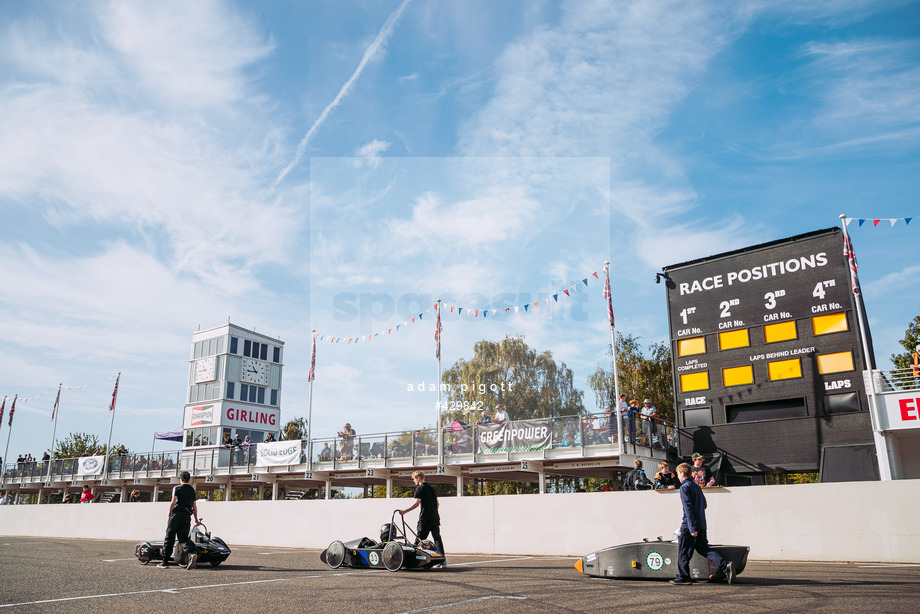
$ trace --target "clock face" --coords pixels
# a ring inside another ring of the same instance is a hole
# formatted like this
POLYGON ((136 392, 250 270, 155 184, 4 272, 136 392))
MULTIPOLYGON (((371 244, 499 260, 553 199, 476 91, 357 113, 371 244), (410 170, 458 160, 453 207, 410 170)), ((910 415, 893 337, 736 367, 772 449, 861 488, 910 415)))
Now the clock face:
POLYGON ((216 380, 216 357, 212 356, 197 361, 195 367, 195 383, 198 383, 216 380))
POLYGON ((268 385, 269 377, 269 365, 263 362, 244 358, 242 362, 242 367, 241 380, 252 383, 264 385, 268 385))

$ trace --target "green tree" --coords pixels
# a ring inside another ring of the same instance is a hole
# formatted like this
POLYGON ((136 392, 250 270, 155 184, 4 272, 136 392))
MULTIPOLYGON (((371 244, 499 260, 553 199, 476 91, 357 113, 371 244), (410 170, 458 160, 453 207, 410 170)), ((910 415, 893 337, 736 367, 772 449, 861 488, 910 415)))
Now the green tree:
POLYGON ((281 440, 301 440, 306 438, 307 431, 306 426, 306 420, 302 417, 298 417, 291 420, 282 428, 281 435, 281 440))
MULTIPOLYGON (((59 452, 62 458, 74 458, 84 456, 90 456, 96 454, 104 455, 106 452, 106 445, 101 443, 96 435, 78 432, 72 433, 56 443, 55 451, 59 452)), ((115 443, 112 447, 113 451, 117 450, 120 444, 115 443)))
POLYGON ((916 316, 907 327, 904 338, 899 343, 907 350, 903 353, 891 355, 891 360, 896 369, 906 369, 910 367, 911 361, 911 355, 915 350, 916 346, 920 343, 920 316, 916 316))
MULTIPOLYGON (((657 408, 660 418, 674 421, 674 399, 670 345, 662 342, 654 343, 648 346, 648 353, 644 352, 636 335, 618 333, 616 341, 617 345, 617 366, 620 393, 641 401, 648 397, 657 408)), ((595 393, 598 407, 604 410, 616 405, 613 373, 604 366, 598 366, 596 370, 588 379, 588 385, 595 393)), ((610 356, 609 348, 606 356, 610 356)))
POLYGON ((571 415, 584 413, 583 392, 575 388, 572 371, 563 363, 556 363, 550 351, 539 352, 526 346, 523 335, 509 335, 499 342, 483 340, 475 344, 473 357, 469 360, 460 359, 442 374, 442 384, 449 385, 446 416, 452 419, 465 419, 472 423, 482 409, 493 412, 498 404, 503 405, 512 420, 571 415))

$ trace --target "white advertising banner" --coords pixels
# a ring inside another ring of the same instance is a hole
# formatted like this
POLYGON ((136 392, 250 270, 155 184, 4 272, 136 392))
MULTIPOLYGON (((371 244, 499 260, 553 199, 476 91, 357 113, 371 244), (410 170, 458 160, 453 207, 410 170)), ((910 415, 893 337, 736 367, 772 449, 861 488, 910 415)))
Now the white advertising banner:
POLYGON ((78 463, 78 469, 77 474, 82 475, 97 475, 102 473, 105 456, 87 456, 85 457, 80 457, 78 463))
POLYGON ((256 466, 283 466, 301 464, 302 441, 298 440, 296 441, 283 441, 257 444, 256 448, 257 452, 256 466))

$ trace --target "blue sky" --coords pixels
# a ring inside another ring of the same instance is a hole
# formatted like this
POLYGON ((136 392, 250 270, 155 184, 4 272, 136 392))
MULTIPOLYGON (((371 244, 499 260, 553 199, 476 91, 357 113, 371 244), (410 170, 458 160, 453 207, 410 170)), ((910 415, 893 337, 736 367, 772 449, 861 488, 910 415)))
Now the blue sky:
MULTIPOLYGON (((306 416, 311 329, 331 338, 371 335, 400 325, 400 331, 356 344, 320 342, 313 402, 314 435, 333 435, 347 419, 361 434, 433 424, 436 398, 408 389, 437 379, 430 308, 434 299, 469 308, 503 310, 485 319, 444 313, 443 366, 471 354, 474 341, 519 334, 573 368, 589 409, 595 405, 585 379, 604 359, 609 338, 599 280, 592 278, 571 297, 516 315, 503 309, 543 300, 610 265, 618 327, 649 343, 668 339, 664 290, 652 280, 660 267, 838 224, 841 212, 856 218, 913 218, 920 189, 920 2, 536 2, 528 1, 142 2, 0 2, 0 395, 20 394, 8 456, 40 453, 51 444, 50 412, 58 382, 65 384, 57 435, 83 430, 107 439, 112 375, 123 372, 113 439, 137 450, 149 448, 153 432, 181 424, 191 334, 228 321, 283 339, 286 345, 281 419, 306 416), (417 308, 423 321, 402 326, 417 308)), ((919 222, 851 226, 879 366, 886 369, 908 322, 920 312, 919 222)), ((3 418, 0 448, 10 431, 3 418)))

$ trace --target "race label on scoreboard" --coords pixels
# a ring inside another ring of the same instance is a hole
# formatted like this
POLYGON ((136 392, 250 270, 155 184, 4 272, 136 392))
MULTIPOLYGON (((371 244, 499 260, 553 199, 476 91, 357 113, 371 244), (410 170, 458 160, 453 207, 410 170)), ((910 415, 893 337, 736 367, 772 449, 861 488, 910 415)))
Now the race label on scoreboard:
POLYGON ((851 304, 848 271, 842 255, 842 244, 839 235, 829 233, 761 250, 756 249, 726 258, 714 258, 698 264, 689 263, 666 268, 668 274, 667 289, 671 337, 676 339, 797 319, 848 309, 851 304))

